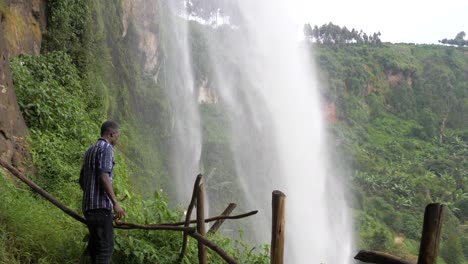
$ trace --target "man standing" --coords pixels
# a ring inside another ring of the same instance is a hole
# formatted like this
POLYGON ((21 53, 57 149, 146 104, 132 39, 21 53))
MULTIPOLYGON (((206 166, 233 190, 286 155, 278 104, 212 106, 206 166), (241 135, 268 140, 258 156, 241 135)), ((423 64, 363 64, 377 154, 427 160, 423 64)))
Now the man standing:
POLYGON ((116 219, 122 218, 125 214, 124 210, 120 207, 114 193, 112 183, 113 182, 114 154, 113 147, 116 143, 119 137, 119 127, 117 123, 110 121, 105 121, 101 127, 101 136, 96 143, 89 148, 85 154, 79 180, 81 188, 83 192, 82 209, 86 219, 89 232, 89 241, 88 246, 93 264, 106 264, 110 263, 111 258, 114 246, 113 219, 112 209, 116 219))

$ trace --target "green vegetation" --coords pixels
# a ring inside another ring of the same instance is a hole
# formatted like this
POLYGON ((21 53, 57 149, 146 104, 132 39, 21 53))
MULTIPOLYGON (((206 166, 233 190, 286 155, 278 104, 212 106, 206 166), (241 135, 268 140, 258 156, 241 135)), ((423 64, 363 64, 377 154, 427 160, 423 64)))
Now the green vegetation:
MULTIPOLYGON (((468 63, 467 48, 381 44, 378 32, 370 36, 331 24, 305 29, 308 36, 316 39, 311 55, 317 63, 324 101, 336 105, 337 122, 329 125, 329 133, 336 146, 334 150, 338 168, 349 173, 353 195, 358 248, 388 251, 398 255, 415 256, 418 250, 424 206, 431 202, 444 202, 448 207, 440 251, 441 263, 464 264, 468 256, 468 236, 465 231, 468 212, 467 178, 468 166, 468 63)), ((123 37, 121 0, 107 1, 105 5, 98 1, 47 0, 48 26, 43 45, 42 55, 12 57, 11 65, 19 105, 30 131, 29 140, 37 175, 29 175, 48 191, 75 210, 80 211, 81 194, 77 182, 82 156, 87 147, 96 140, 100 123, 107 119, 114 119, 122 125, 122 137, 118 148, 115 187, 118 198, 128 197, 123 202, 129 222, 150 223, 177 221, 182 217, 182 211, 169 209, 168 199, 156 190, 170 187, 167 161, 168 145, 172 135, 170 103, 160 83, 142 69, 143 54, 135 48, 141 36, 135 25, 131 23, 123 37)), ((85 228, 0 171, 0 229, 0 263, 76 263, 84 249, 85 228)), ((114 259, 115 263, 173 263, 180 251, 181 235, 173 232, 117 230, 114 259)), ((223 107, 206 104, 200 107, 204 140, 203 160, 208 168, 215 168, 222 181, 217 185, 207 185, 220 193, 236 192, 231 186, 234 167, 226 138, 227 122, 223 107)), ((217 235, 214 240, 242 263, 268 263, 268 247, 253 249, 247 244, 217 235)), ((197 33, 201 26, 193 22, 190 40, 194 48, 193 58, 196 78, 200 81, 209 76, 211 71, 202 35, 197 33)), ((191 12, 212 20, 216 7, 210 1, 191 1, 199 4, 191 12), (199 7, 210 4, 211 9, 199 7)), ((190 239, 185 263, 193 263, 196 258, 196 244, 190 239)), ((9 24, 17 26, 6 30, 7 41, 14 45, 16 40, 8 38, 22 30, 20 22, 9 24)), ((0 15, 13 22, 16 18, 0 0, 0 15)), ((219 27, 214 34, 225 41, 224 34, 229 28, 219 27)), ((213 47, 221 56, 231 56, 221 46, 213 47)), ((220 5, 231 15, 230 1, 223 1, 220 5)), ((216 255, 209 253, 210 263, 223 263, 216 255)), ((460 34, 454 39, 463 40, 465 34, 460 34)), ((226 196, 214 197, 221 200, 226 196)))
POLYGON ((64 215, 61 211, 46 201, 37 197, 28 189, 22 188, 19 182, 13 182, 0 171, 0 199, 3 201, 0 206, 0 263, 76 263, 76 261, 83 250, 85 245, 82 241, 86 230, 80 223, 73 219, 64 215))
POLYGON ((448 47, 385 44, 379 47, 364 45, 349 45, 336 48, 332 45, 317 45, 313 55, 320 67, 319 75, 325 85, 322 92, 326 102, 335 104, 338 122, 328 126, 333 140, 340 143, 335 152, 346 164, 336 164, 344 170, 354 169, 350 176, 353 184, 358 238, 360 248, 384 250, 400 255, 417 255, 418 247, 411 246, 418 243, 421 235, 424 207, 430 202, 441 202, 447 205, 449 217, 442 230, 441 257, 448 263, 466 263, 466 235, 462 228, 466 223, 468 135, 467 103, 468 95, 468 59, 463 50, 448 47), (399 244, 394 242, 397 236, 405 241, 399 244))
POLYGON ((62 52, 55 52, 40 56, 20 56, 12 60, 11 66, 19 103, 24 118, 30 130, 29 140, 32 148, 33 161, 38 170, 39 175, 38 180, 41 185, 52 190, 61 190, 55 194, 62 198, 70 198, 70 201, 79 201, 79 196, 71 197, 68 190, 76 188, 76 172, 80 170, 82 156, 87 147, 94 142, 103 114, 98 105, 100 100, 85 86, 80 81, 76 67, 72 63, 70 57, 62 52))
MULTIPOLYGON (((166 95, 153 78, 142 69, 143 54, 135 48, 141 35, 132 23, 128 26, 126 37, 122 37, 122 1, 116 0, 105 4, 94 1, 47 1, 48 27, 44 40, 42 55, 12 57, 11 64, 19 105, 30 131, 29 140, 33 156, 33 165, 37 170, 34 180, 68 206, 77 211, 81 211, 81 192, 77 183, 83 153, 97 138, 101 122, 107 119, 114 119, 121 124, 121 135, 116 158, 116 178, 114 182, 117 198, 123 200, 128 222, 143 223, 173 222, 181 219, 182 211, 169 208, 167 198, 155 190, 168 186, 167 157, 161 153, 167 153, 166 139, 170 136, 170 108, 166 95)), ((3 174, 0 178, 0 196, 4 202, 0 214, 0 259, 6 263, 76 263, 84 249, 86 228, 3 174)), ((117 263, 174 263, 179 254, 182 237, 180 233, 130 230, 117 230, 115 251, 113 260, 117 263)), ((268 249, 253 250, 246 244, 219 236, 212 239, 244 263, 266 263, 268 259, 268 249)), ((184 263, 193 263, 197 257, 197 245, 191 238, 184 263)), ((210 263, 224 263, 219 257, 209 251, 210 263)))

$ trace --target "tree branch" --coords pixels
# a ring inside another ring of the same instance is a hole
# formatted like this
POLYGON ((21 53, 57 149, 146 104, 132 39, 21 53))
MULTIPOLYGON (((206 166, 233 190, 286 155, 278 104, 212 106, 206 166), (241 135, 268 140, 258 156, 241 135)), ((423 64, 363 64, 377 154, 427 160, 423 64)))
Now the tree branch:
MULTIPOLYGON (((208 232, 208 234, 212 234, 217 232, 217 231, 223 223, 224 223, 225 219, 218 219, 213 225, 208 232)), ((237 205, 234 203, 230 203, 226 209, 224 210, 220 216, 229 216, 236 207, 237 205)))
MULTIPOLYGON (((258 213, 258 210, 255 210, 250 212, 242 214, 231 216, 226 216, 222 215, 205 219, 205 223, 207 223, 219 220, 226 219, 239 219, 244 218, 249 216, 254 215, 258 213)), ((183 225, 186 223, 184 222, 178 222, 174 223, 163 223, 157 225, 177 226, 183 225)), ((192 224, 196 223, 196 220, 192 220, 191 219, 190 224, 192 224)))
POLYGON ((191 232, 195 232, 195 227, 180 227, 176 226, 158 225, 147 225, 128 223, 116 221, 116 223, 113 227, 120 229, 134 229, 155 230, 163 230, 178 231, 191 232))
POLYGON ((80 222, 84 224, 86 224, 86 219, 85 219, 77 213, 63 204, 57 200, 51 195, 39 186, 32 181, 30 180, 15 168, 4 161, 0 159, 0 165, 6 169, 36 192, 50 202, 67 214, 80 222))
POLYGON ((198 240, 197 241, 203 244, 214 251, 228 263, 231 264, 238 264, 238 263, 235 259, 230 256, 223 250, 217 245, 201 235, 195 232, 191 233, 189 233, 187 234, 194 238, 198 240))

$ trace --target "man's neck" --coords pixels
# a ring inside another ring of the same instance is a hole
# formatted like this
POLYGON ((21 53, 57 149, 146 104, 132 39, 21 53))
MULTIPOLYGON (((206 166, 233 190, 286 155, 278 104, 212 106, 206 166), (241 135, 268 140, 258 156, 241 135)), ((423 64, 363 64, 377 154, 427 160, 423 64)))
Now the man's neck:
POLYGON ((110 136, 104 135, 106 136, 101 136, 101 139, 103 139, 108 143, 112 145, 113 145, 111 142, 110 138, 108 137, 110 136))

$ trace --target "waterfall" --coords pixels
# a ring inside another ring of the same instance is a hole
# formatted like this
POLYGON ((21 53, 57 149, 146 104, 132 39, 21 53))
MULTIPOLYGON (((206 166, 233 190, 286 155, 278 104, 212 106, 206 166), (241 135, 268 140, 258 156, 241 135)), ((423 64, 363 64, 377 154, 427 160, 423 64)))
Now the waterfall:
MULTIPOLYGON (((299 1, 261 0, 237 0, 238 22, 235 26, 230 24, 215 27, 191 22, 188 15, 175 12, 177 19, 163 22, 170 28, 164 36, 172 39, 168 56, 172 68, 170 77, 176 78, 168 89, 172 89, 175 114, 174 164, 190 164, 186 168, 174 169, 175 185, 183 193, 188 194, 195 175, 199 158, 206 173, 210 174, 208 185, 222 186, 208 191, 208 196, 217 198, 209 201, 211 208, 221 208, 227 204, 217 204, 225 197, 241 203, 241 208, 261 211, 247 226, 249 230, 255 231, 254 240, 258 243, 269 243, 271 228, 271 194, 273 190, 280 190, 286 194, 286 254, 285 259, 287 263, 351 263, 352 225, 346 202, 344 188, 328 157, 325 141, 325 130, 314 66, 310 59, 309 46, 299 40, 295 12, 301 8, 299 1), (216 151, 229 153, 219 157, 218 167, 212 168, 203 156, 201 148, 208 147, 202 142, 210 136, 203 134, 201 110, 205 106, 196 102, 197 85, 202 82, 216 93, 219 102, 217 107, 223 114, 223 137, 228 146, 216 151), (217 177, 217 169, 224 164, 232 164, 232 176, 217 177), (203 65, 195 64, 195 60, 203 60, 203 65), (190 41, 198 41, 197 45, 191 45, 190 41)), ((189 199, 179 194, 181 201, 189 199)))
POLYGON ((171 13, 162 15, 167 31, 161 31, 161 38, 165 40, 164 51, 165 55, 162 60, 164 71, 164 85, 169 96, 172 112, 172 116, 171 125, 172 135, 170 139, 169 169, 174 192, 170 193, 172 200, 177 203, 189 201, 191 194, 193 181, 199 170, 199 165, 201 150, 201 140, 200 119, 197 104, 195 90, 195 82, 192 70, 191 52, 189 47, 188 38, 188 21, 172 14, 181 15, 178 10, 177 1, 168 1, 165 9, 171 13))

